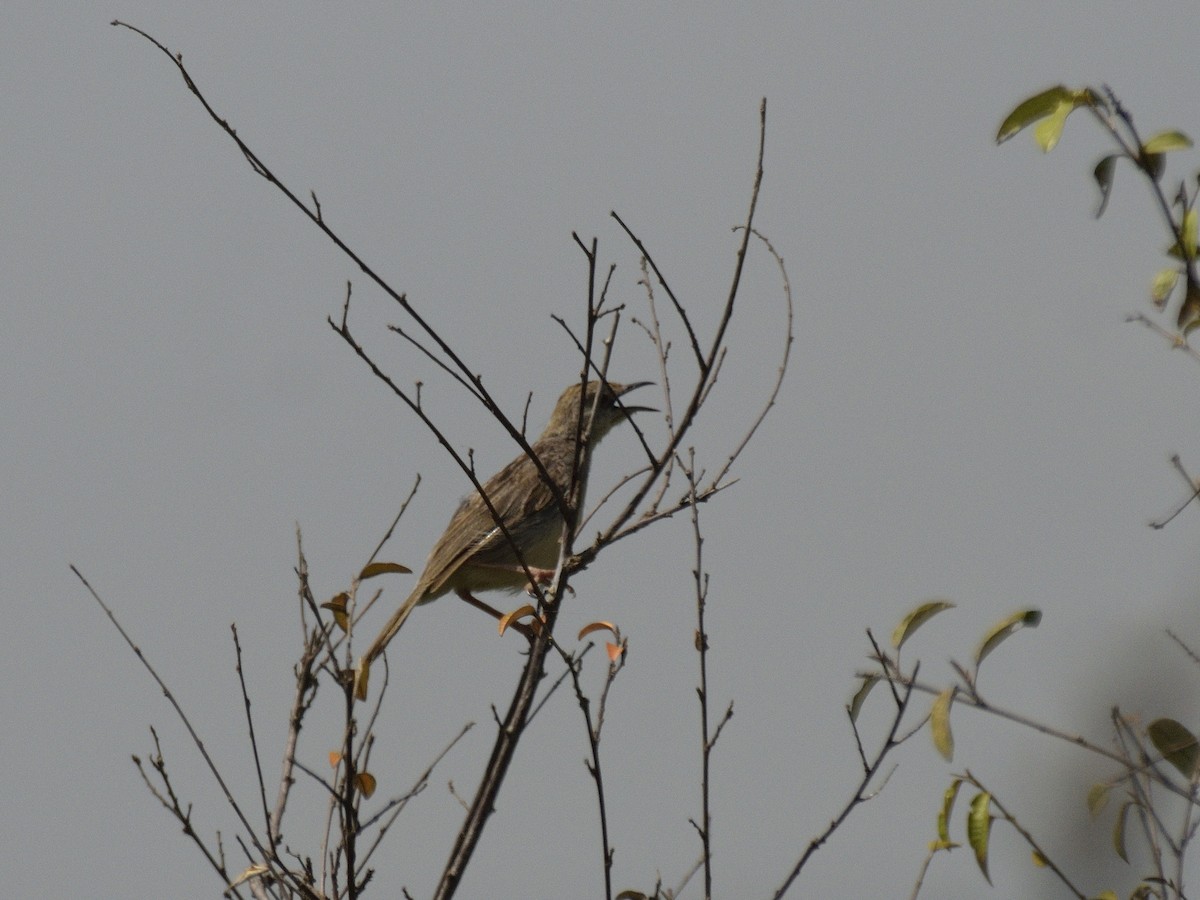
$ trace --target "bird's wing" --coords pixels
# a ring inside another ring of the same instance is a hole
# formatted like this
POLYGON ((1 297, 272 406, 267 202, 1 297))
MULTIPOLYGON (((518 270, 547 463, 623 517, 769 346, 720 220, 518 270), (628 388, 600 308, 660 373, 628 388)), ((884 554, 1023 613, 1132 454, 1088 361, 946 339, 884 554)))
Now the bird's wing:
MULTIPOLYGON (((452 517, 446 530, 431 552, 421 579, 427 592, 434 593, 465 563, 474 557, 516 558, 506 538, 478 492, 473 492, 464 499, 452 517)), ((523 546, 522 532, 535 527, 548 515, 557 516, 555 495, 539 476, 535 465, 523 453, 484 483, 484 490, 499 516, 516 541, 523 546)))

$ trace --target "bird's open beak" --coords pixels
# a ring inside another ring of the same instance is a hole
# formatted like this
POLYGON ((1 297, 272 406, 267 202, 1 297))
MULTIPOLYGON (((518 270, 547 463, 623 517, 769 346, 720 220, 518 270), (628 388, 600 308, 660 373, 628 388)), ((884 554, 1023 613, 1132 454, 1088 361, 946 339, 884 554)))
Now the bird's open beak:
MULTIPOLYGON (((652 385, 655 382, 645 381, 624 385, 618 396, 619 398, 638 388, 652 385)), ((627 415, 632 413, 645 411, 652 412, 658 412, 656 408, 645 406, 639 406, 624 404, 620 406, 627 415)))

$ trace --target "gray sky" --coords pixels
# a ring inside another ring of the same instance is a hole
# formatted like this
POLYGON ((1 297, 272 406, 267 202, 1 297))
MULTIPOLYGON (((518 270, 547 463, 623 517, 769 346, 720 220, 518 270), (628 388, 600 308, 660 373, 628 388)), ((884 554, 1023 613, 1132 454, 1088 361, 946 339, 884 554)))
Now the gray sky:
MULTIPOLYGON (((989 659, 982 682, 991 699, 1105 741, 1110 705, 1192 721, 1191 672, 1161 632, 1168 625, 1200 646, 1195 617, 1197 512, 1156 533, 1145 526, 1182 497, 1170 453, 1199 469, 1200 426, 1180 413, 1196 395, 1197 366, 1123 316, 1144 309, 1165 240, 1145 190, 1123 170, 1106 218, 1095 223, 1091 164, 1108 147, 1082 115, 1047 159, 1023 136, 997 150, 992 137, 1015 102, 1053 82, 1113 84, 1147 133, 1168 126, 1195 132, 1193 4, 709 4, 518 5, 502 11, 377 5, 6 3, 0 17, 3 237, 0 567, 13 616, 2 640, 2 866, 11 896, 217 896, 221 885, 140 783, 128 754, 149 754, 152 722, 200 828, 233 834, 232 819, 167 704, 66 567, 78 564, 171 684, 242 797, 252 801, 251 765, 232 665, 229 623, 238 622, 265 755, 275 768, 296 645, 294 524, 301 524, 317 594, 340 591, 371 551, 419 471, 424 485, 388 556, 418 567, 467 483, 324 323, 354 279, 357 331, 401 383, 420 378, 450 433, 490 471, 513 455, 510 442, 384 328, 399 312, 239 157, 157 50, 108 19, 138 24, 180 53, 212 103, 293 189, 318 192, 327 220, 460 347, 514 411, 532 389, 535 428, 578 367, 551 313, 580 317, 586 268, 569 235, 598 236, 619 300, 637 304, 637 256, 607 214, 619 210, 704 324, 726 292, 753 171, 759 98, 769 97, 766 173, 758 222, 787 260, 798 307, 793 365, 778 409, 740 464, 740 484, 703 510, 711 575, 712 700, 737 706, 714 759, 716 878, 720 896, 767 896, 844 801, 858 774, 844 708, 872 626, 884 638, 903 611, 932 596, 960 604, 913 643, 928 678, 945 679, 987 626, 1022 605, 1042 607, 1045 621, 989 659)), ((604 747, 619 888, 674 884, 696 857, 696 666, 685 520, 618 547, 578 579, 563 634, 593 618, 615 618, 631 638, 631 658, 612 695, 604 747)), ((1089 892, 1129 888, 1138 869, 1078 862, 1069 849, 1081 833, 1105 844, 1110 822, 1086 823, 1085 787, 1112 771, 1039 737, 960 713, 955 765, 943 764, 922 734, 901 752, 892 782, 819 853, 794 896, 905 896, 914 881, 949 773, 968 765, 1068 862, 1089 892)), ((461 603, 422 607, 401 633, 376 769, 385 793, 403 790, 467 719, 480 722, 396 828, 378 876, 378 895, 430 893, 462 814, 444 783, 470 794, 492 738, 490 704, 506 703, 519 649, 461 603)), ((596 896, 603 884, 583 725, 564 693, 529 734, 462 896, 596 896)), ((727 372, 695 443, 713 466, 773 373, 781 310, 772 263, 753 250, 727 372)), ((1057 887, 1008 832, 997 836, 994 897, 1056 896, 1057 887)), ((978 895, 984 885, 965 851, 936 861, 923 897, 978 895)), ((630 330, 615 356, 614 378, 654 377, 651 356, 630 330)), ((318 766, 337 738, 332 714, 305 730, 307 760, 318 766)), ((611 436, 595 477, 612 479, 637 450, 629 436, 611 436)), ((321 817, 293 820, 294 845, 315 847, 321 817)), ((865 716, 868 737, 884 722, 879 697, 865 716)), ((1180 155, 1171 177, 1195 170, 1195 155, 1180 155)), ((409 581, 397 581, 384 603, 400 603, 409 581)))

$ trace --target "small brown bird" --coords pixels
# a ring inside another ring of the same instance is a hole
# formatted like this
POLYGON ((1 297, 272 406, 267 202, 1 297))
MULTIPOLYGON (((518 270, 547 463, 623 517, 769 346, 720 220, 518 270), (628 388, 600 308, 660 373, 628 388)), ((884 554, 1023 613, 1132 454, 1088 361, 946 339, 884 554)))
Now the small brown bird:
MULTIPOLYGON (((452 591, 477 607, 499 614, 472 596, 473 591, 518 590, 530 584, 522 560, 536 579, 548 578, 557 564, 564 522, 558 500, 527 454, 521 454, 492 477, 482 487, 521 553, 517 554, 477 491, 463 500, 431 552, 415 588, 379 634, 360 663, 360 678, 400 629, 414 608, 452 591)), ((570 488, 579 432, 586 428, 601 382, 588 382, 581 402, 581 384, 573 384, 563 392, 545 429, 531 447, 564 499, 570 488)), ((626 385, 608 382, 598 401, 587 437, 587 452, 582 454, 575 508, 582 510, 592 448, 615 426, 636 411, 653 411, 648 407, 618 405, 619 398, 649 381, 626 385)))

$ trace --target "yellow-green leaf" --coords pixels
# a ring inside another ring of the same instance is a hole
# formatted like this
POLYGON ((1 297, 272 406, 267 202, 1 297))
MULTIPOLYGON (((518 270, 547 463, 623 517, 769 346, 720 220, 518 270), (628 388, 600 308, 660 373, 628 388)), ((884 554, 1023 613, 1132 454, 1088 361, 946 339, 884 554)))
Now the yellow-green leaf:
POLYGON ((1160 154, 1176 150, 1192 148, 1193 143, 1187 135, 1177 130, 1167 130, 1156 134, 1149 138, 1142 146, 1142 152, 1148 154, 1160 154))
POLYGON ((348 631, 349 625, 349 620, 347 610, 347 603, 349 599, 349 593, 343 592, 335 596, 325 603, 321 604, 321 608, 330 610, 338 627, 344 632, 348 631))
POLYGON ((1155 276, 1152 283, 1151 297, 1154 307, 1161 310, 1167 303, 1180 277, 1180 270, 1174 266, 1160 270, 1155 276))
POLYGON ((366 565, 359 575, 359 580, 364 580, 372 578, 382 574, 404 574, 411 573, 411 569, 400 564, 389 562, 376 562, 366 565))
POLYGON ((992 818, 990 812, 990 793, 982 792, 972 799, 969 812, 967 826, 968 842, 975 854, 976 860, 986 880, 991 884, 987 866, 988 860, 988 848, 992 818))
POLYGON ((1069 100, 1063 100, 1050 115, 1039 122, 1034 131, 1035 139, 1039 147, 1046 153, 1050 152, 1057 144, 1061 136, 1067 117, 1075 108, 1075 104, 1069 100))
POLYGON ((1044 868, 1048 865, 1048 861, 1046 859, 1037 849, 1031 851, 1032 861, 1035 867, 1044 868))
POLYGON ((1198 222, 1197 211, 1193 208, 1186 211, 1183 217, 1182 226, 1183 252, 1188 260, 1194 260, 1196 253, 1198 230, 1198 222))
POLYGON ((1107 156, 1100 160, 1093 171, 1093 175, 1099 187, 1101 194, 1101 200, 1095 214, 1098 219, 1106 208, 1111 192, 1115 170, 1115 165, 1119 156, 1114 154, 1107 156))
POLYGON ((962 845, 958 843, 951 841, 936 840, 929 843, 928 848, 931 853, 941 851, 950 851, 962 845))
POLYGON ((962 779, 956 777, 944 792, 942 808, 939 813, 937 823, 939 842, 946 844, 951 843, 949 836, 949 823, 956 798, 962 783, 962 779))
POLYGON ((1003 143, 1028 126, 1052 114, 1062 102, 1071 96, 1071 91, 1061 84, 1024 100, 1005 118, 996 135, 996 143, 1003 143))
POLYGON ((952 761, 954 745, 949 718, 950 708, 956 690, 952 687, 940 693, 933 703, 930 714, 930 722, 931 734, 934 745, 941 756, 948 762, 952 761))
POLYGON ((862 706, 867 696, 875 685, 881 680, 881 675, 867 675, 862 677, 862 684, 853 696, 847 708, 852 722, 856 722, 862 706))
POLYGON ((1194 777, 1200 755, 1196 737, 1176 720, 1161 718, 1149 724, 1147 731, 1149 738, 1160 754, 1186 778, 1190 780, 1194 777))
POLYGON ((1189 284, 1177 317, 1177 327, 1186 336, 1200 325, 1200 291, 1195 284, 1189 284))
POLYGON ((1118 895, 1114 892, 1110 890, 1105 890, 1090 900, 1119 900, 1118 895))
POLYGON ((1027 609, 1018 611, 1000 622, 987 632, 976 654, 975 662, 977 666, 1001 643, 1013 634, 1025 627, 1037 627, 1041 619, 1041 611, 1036 609, 1027 609))
POLYGON ((1125 829, 1128 812, 1133 805, 1133 801, 1126 801, 1120 808, 1115 818, 1112 839, 1115 852, 1122 860, 1128 864, 1128 859, 1125 842, 1125 829))
POLYGON ((936 600, 923 603, 908 613, 894 629, 891 640, 894 648, 898 650, 909 637, 926 622, 935 615, 956 605, 952 602, 943 600, 936 600))
POLYGON ((1104 783, 1097 783, 1092 785, 1087 794, 1087 806, 1089 811, 1092 816, 1096 816, 1103 810, 1107 803, 1110 795, 1111 785, 1104 783))

